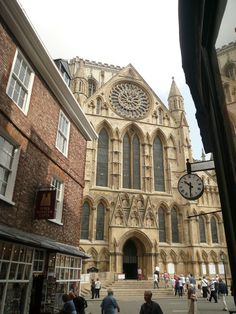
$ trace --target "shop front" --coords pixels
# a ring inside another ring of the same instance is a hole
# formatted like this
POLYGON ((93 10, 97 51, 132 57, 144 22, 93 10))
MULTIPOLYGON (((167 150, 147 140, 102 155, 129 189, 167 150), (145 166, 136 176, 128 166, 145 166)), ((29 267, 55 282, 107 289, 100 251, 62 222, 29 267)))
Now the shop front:
POLYGON ((83 258, 88 257, 82 252, 80 252, 78 248, 51 240, 45 237, 35 235, 20 231, 6 226, 1 226, 0 237, 1 235, 0 246, 0 314, 26 314, 53 313, 58 309, 62 309, 62 294, 67 293, 71 290, 75 291, 79 291, 80 285, 80 276, 83 258))

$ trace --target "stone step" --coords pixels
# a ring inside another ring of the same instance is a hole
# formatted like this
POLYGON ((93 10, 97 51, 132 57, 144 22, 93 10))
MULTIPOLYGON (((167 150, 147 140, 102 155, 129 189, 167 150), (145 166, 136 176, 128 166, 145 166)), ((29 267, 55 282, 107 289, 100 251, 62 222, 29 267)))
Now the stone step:
MULTIPOLYGON (((151 290, 153 294, 153 297, 168 297, 173 296, 173 292, 172 288, 165 288, 162 284, 159 289, 153 289, 153 281, 151 280, 144 280, 140 281, 134 280, 125 280, 123 281, 116 281, 110 284, 111 285, 102 286, 101 290, 100 291, 100 299, 105 297, 107 294, 107 289, 111 287, 114 293, 114 294, 117 298, 129 295, 130 296, 136 296, 142 298, 145 290, 151 290)), ((86 289, 88 290, 82 290, 81 294, 86 298, 89 299, 91 298, 91 294, 90 290, 86 289)))

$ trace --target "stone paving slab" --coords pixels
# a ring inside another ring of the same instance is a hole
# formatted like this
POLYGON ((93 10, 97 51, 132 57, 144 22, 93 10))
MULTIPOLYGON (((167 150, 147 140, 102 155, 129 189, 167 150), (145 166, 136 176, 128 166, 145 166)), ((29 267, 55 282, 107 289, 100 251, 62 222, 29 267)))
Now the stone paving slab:
MULTIPOLYGON (((188 313, 188 304, 186 296, 182 298, 177 297, 163 298, 158 298, 158 300, 154 298, 153 300, 159 303, 162 308, 164 314, 188 313)), ((145 300, 138 298, 133 297, 135 296, 125 296, 121 298, 116 298, 121 310, 120 314, 138 314, 141 306, 145 300)), ((220 299, 217 303, 210 302, 199 297, 197 304, 198 314, 205 314, 230 313, 223 310, 223 305, 220 299)), ((100 303, 101 305, 102 298, 100 299, 88 300, 88 307, 86 310, 86 314, 101 314, 100 303)), ((228 307, 233 309, 234 305, 234 301, 232 297, 228 295, 227 300, 228 307)))

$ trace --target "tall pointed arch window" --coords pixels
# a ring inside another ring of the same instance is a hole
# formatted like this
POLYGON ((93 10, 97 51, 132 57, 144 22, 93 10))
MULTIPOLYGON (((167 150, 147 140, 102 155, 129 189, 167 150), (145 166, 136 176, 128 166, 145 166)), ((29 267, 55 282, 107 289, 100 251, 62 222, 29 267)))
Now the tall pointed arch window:
POLYGON ((105 208, 103 204, 101 203, 100 202, 97 208, 97 212, 96 229, 96 240, 104 240, 104 224, 105 212, 105 208))
POLYGON ((136 189, 140 189, 141 187, 140 172, 140 142, 138 137, 137 134, 127 132, 124 137, 123 140, 123 187, 125 188, 136 189))
POLYGON ((85 202, 83 205, 82 211, 81 224, 81 239, 88 239, 89 237, 89 229, 90 211, 90 206, 88 202, 85 202))
POLYGON ((216 218, 215 217, 211 217, 211 231, 212 239, 212 243, 219 243, 218 237, 217 226, 216 218))
POLYGON ((163 152, 163 146, 161 141, 159 137, 156 137, 153 144, 153 151, 154 171, 154 185, 155 191, 165 191, 164 178, 164 171, 163 152))
POLYGON ((171 213, 171 220, 172 236, 172 243, 179 243, 179 234, 178 221, 178 217, 176 208, 172 208, 171 213))
POLYGON ((97 159, 97 166, 96 181, 96 185, 99 186, 107 186, 108 184, 108 157, 109 141, 109 137, 107 132, 105 128, 104 128, 100 131, 98 140, 97 159))
POLYGON ((88 97, 92 96, 95 92, 96 90, 96 84, 94 80, 95 79, 89 79, 88 82, 88 97))
POLYGON ((200 239, 200 243, 206 243, 206 238, 205 223, 204 219, 201 215, 199 218, 199 229, 200 239))
POLYGON ((163 208, 159 208, 158 213, 159 229, 159 242, 166 242, 166 235, 165 218, 165 212, 163 208))

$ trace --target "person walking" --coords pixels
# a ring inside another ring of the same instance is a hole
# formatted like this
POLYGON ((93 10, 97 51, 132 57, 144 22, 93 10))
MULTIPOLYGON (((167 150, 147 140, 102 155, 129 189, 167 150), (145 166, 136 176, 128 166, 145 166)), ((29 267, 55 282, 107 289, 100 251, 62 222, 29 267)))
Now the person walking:
POLYGON ((109 288, 107 291, 107 296, 102 300, 101 307, 101 314, 114 314, 116 309, 117 309, 117 312, 120 312, 120 309, 118 304, 116 300, 113 295, 113 290, 109 288))
POLYGON ((223 310, 226 311, 228 311, 228 307, 226 301, 226 296, 228 291, 226 290, 228 290, 226 285, 223 281, 222 278, 219 278, 218 290, 219 296, 220 294, 220 299, 221 299, 224 306, 223 310))
POLYGON ((177 294, 180 298, 180 288, 179 279, 178 276, 175 280, 175 287, 174 285, 175 292, 175 296, 177 296, 177 294))
POLYGON ((60 313, 67 314, 77 314, 75 306, 72 299, 71 300, 68 294, 64 294, 62 295, 62 299, 64 303, 64 304, 63 308, 60 313))
POLYGON ((138 275, 138 280, 142 280, 142 269, 139 267, 137 271, 138 275))
POLYGON ((216 280, 215 282, 215 278, 212 278, 210 283, 209 285, 210 293, 209 302, 211 302, 212 298, 215 300, 215 303, 219 302, 217 300, 217 298, 215 284, 216 280))
POLYGON ((154 271, 153 278, 154 289, 157 288, 159 288, 158 277, 157 273, 155 272, 154 271))
POLYGON ((69 292, 69 298, 74 301, 72 302, 74 303, 77 314, 85 314, 85 308, 87 308, 88 304, 87 306, 87 301, 81 296, 77 295, 72 291, 69 292))
POLYGON ((92 294, 91 298, 94 299, 95 293, 95 282, 93 278, 91 281, 91 296, 92 294))
POLYGON ((155 268, 155 273, 157 274, 158 278, 158 282, 160 282, 160 268, 161 267, 157 266, 155 268))
POLYGON ((101 281, 100 283, 99 278, 97 278, 97 280, 95 282, 95 298, 100 298, 101 281))
POLYGON ((204 275, 201 281, 201 286, 204 300, 205 299, 207 299, 209 291, 208 288, 208 281, 204 275))
POLYGON ((188 304, 188 314, 196 314, 197 312, 197 302, 196 289, 194 285, 195 284, 189 284, 187 292, 188 304))
POLYGON ((163 314, 163 312, 159 304, 153 301, 152 300, 152 292, 150 290, 146 290, 144 293, 144 297, 145 303, 141 306, 139 314, 163 314))

